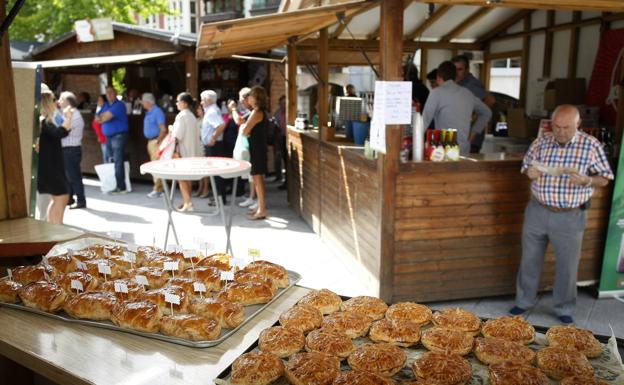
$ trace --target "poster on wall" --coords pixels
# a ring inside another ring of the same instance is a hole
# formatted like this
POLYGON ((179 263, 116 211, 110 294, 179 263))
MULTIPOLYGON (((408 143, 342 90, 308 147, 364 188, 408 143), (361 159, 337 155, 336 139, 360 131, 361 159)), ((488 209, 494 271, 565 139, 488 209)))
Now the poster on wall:
POLYGON ((599 293, 600 298, 624 295, 624 150, 621 150, 616 175, 610 216, 603 260, 602 272, 600 280, 599 293))
POLYGON ((375 81, 375 88, 373 110, 373 115, 371 123, 370 140, 371 148, 382 153, 386 153, 386 125, 400 125, 411 124, 412 83, 407 81, 375 81))

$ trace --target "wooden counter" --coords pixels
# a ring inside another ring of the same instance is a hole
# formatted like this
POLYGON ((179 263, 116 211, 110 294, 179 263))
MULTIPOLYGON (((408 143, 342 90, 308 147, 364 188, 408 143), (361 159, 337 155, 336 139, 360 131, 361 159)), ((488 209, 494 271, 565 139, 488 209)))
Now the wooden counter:
POLYGON ((295 286, 280 297, 262 313, 247 324, 225 342, 213 348, 199 349, 185 347, 125 333, 72 324, 16 310, 0 307, 0 354, 62 385, 102 384, 133 385, 208 385, 257 339, 261 330, 272 325, 281 313, 296 303, 309 289, 295 286))
POLYGON ((7 258, 18 257, 39 256, 45 254, 57 243, 69 241, 87 235, 84 231, 66 225, 54 224, 29 218, 18 218, 20 219, 4 220, 0 221, 0 258, 9 257, 7 258))

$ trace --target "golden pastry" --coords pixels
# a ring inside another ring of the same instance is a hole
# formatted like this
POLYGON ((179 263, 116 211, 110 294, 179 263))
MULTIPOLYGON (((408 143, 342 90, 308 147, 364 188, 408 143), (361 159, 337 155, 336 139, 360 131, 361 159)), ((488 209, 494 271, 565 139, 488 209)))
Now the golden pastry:
POLYGON ((256 273, 248 272, 241 270, 235 273, 234 277, 234 281, 243 283, 246 282, 257 282, 262 283, 270 287, 274 295, 277 290, 277 286, 275 282, 270 277, 256 273))
POLYGON ((497 364, 507 361, 517 361, 530 364, 535 360, 535 352, 523 344, 498 338, 487 337, 485 338, 477 338, 475 343, 474 352, 476 357, 483 363, 487 365, 497 364))
POLYGON ((341 372, 335 380, 334 379, 333 385, 395 385, 395 382, 391 379, 387 378, 371 373, 353 370, 354 371, 347 371, 341 372))
POLYGON ((211 319, 192 314, 175 314, 173 315, 163 316, 160 321, 160 332, 165 335, 195 341, 208 341, 217 339, 221 331, 221 323, 217 320, 211 319))
POLYGON ((420 339, 421 333, 419 324, 403 319, 398 319, 393 321, 386 319, 381 319, 373 323, 369 331, 369 335, 370 339, 376 342, 387 342, 398 346, 405 347, 411 346, 417 344, 420 339))
POLYGON ((540 369, 550 377, 557 380, 576 375, 592 376, 594 373, 594 369, 585 355, 577 351, 563 349, 556 347, 547 347, 537 351, 537 364, 540 369))
POLYGON ((195 295, 199 295, 199 293, 196 293, 194 289, 194 283, 197 282, 195 279, 186 277, 180 277, 176 276, 175 278, 170 278, 164 286, 178 286, 182 288, 186 292, 187 296, 191 297, 195 295))
POLYGON ((217 302, 221 303, 224 309, 223 316, 224 327, 229 328, 234 328, 240 325, 244 321, 245 317, 245 311, 243 306, 237 303, 226 301, 218 300, 217 298, 217 302))
POLYGON ((160 324, 160 320, 162 317, 162 313, 158 305, 148 301, 119 301, 111 313, 111 321, 118 326, 143 332, 154 333, 158 332, 160 324))
POLYGON ((66 273, 75 271, 78 260, 67 254, 60 254, 62 255, 50 256, 46 258, 47 264, 55 269, 59 273, 66 273))
POLYGON ((181 272, 180 276, 194 279, 201 282, 205 285, 207 291, 218 291, 222 289, 223 285, 223 281, 221 281, 221 270, 215 267, 209 266, 196 266, 193 268, 188 268, 181 272))
POLYGON ((24 305, 33 308, 53 313, 61 309, 67 297, 67 294, 57 283, 42 281, 30 283, 21 287, 18 292, 20 298, 24 305))
POLYGON ((77 293, 77 291, 71 287, 71 282, 75 280, 81 283, 83 288, 83 292, 94 291, 98 288, 100 283, 93 275, 83 272, 77 271, 63 274, 56 279, 56 282, 69 294, 73 295, 77 293))
POLYGON ((143 262, 143 266, 151 267, 164 268, 166 262, 178 262, 178 271, 182 271, 191 266, 190 264, 186 264, 183 258, 178 258, 175 256, 157 254, 159 255, 152 255, 145 258, 143 262))
POLYGON ((510 361, 490 365, 488 369, 490 382, 493 385, 549 385, 550 382, 545 374, 539 369, 523 362, 510 361))
POLYGON ((592 376, 570 376, 572 377, 567 377, 562 380, 558 385, 609 385, 609 383, 603 380, 596 378, 592 376))
POLYGON ((231 258, 230 254, 220 253, 215 253, 203 259, 196 264, 198 266, 211 266, 223 271, 228 271, 232 269, 231 258))
POLYGON ((228 282, 217 296, 220 299, 239 303, 244 306, 258 304, 268 303, 272 298, 274 294, 270 286, 259 282, 228 282))
POLYGON ((335 293, 327 289, 322 289, 320 290, 312 290, 299 300, 298 304, 303 305, 307 305, 312 306, 316 308, 324 315, 333 313, 339 310, 342 303, 342 299, 335 293))
POLYGON ((301 330, 305 335, 312 330, 319 328, 323 320, 323 318, 319 310, 313 307, 305 305, 297 305, 280 314, 279 321, 281 325, 295 328, 301 330))
POLYGON ((347 358, 355 349, 355 346, 352 340, 345 334, 336 330, 331 330, 317 329, 310 332, 305 338, 305 347, 307 351, 323 353, 343 359, 347 358))
POLYGON ((93 292, 87 292, 78 294, 65 302, 63 309, 67 314, 74 318, 82 319, 95 320, 99 321, 104 320, 110 320, 113 309, 117 303, 117 298, 111 292, 101 292, 95 291, 93 292))
POLYGON ((372 344, 368 343, 360 346, 349 356, 347 360, 350 367, 357 370, 374 373, 386 377, 391 377, 403 368, 406 362, 407 356, 404 350, 391 344, 385 343, 372 344))
POLYGON ((393 321, 396 320, 408 320, 417 324, 424 325, 430 322, 432 318, 432 312, 430 308, 421 304, 410 302, 402 302, 391 305, 386 312, 386 318, 393 321))
POLYGON ((139 246, 136 252, 137 262, 142 263, 143 260, 148 257, 155 255, 160 255, 164 254, 164 250, 154 246, 139 246))
POLYGON ((489 320, 484 323, 482 330, 482 334, 486 337, 502 338, 507 340, 521 343, 527 345, 534 341, 535 335, 535 328, 521 316, 504 316, 497 319, 489 320))
POLYGON ((277 264, 262 260, 258 260, 251 263, 246 266, 242 271, 247 272, 255 273, 266 276, 270 278, 274 281, 278 288, 284 288, 288 287, 289 283, 289 277, 286 269, 283 267, 277 264))
POLYGON ((44 281, 54 278, 56 274, 55 270, 51 266, 40 264, 39 265, 25 266, 19 266, 12 269, 12 280, 23 285, 26 285, 33 282, 44 281))
POLYGON ((97 245, 93 245, 86 248, 86 250, 95 252, 99 258, 107 258, 111 256, 119 256, 123 255, 124 251, 126 251, 125 247, 118 244, 101 244, 97 245))
POLYGON ((99 258, 97 259, 93 259, 87 260, 83 262, 87 268, 87 272, 95 277, 104 281, 114 279, 121 278, 121 269, 113 262, 108 259, 99 258), (104 278, 104 274, 100 273, 100 265, 105 265, 110 268, 111 274, 107 274, 104 278))
POLYGON ((429 383, 439 385, 464 385, 469 381, 472 375, 471 365, 466 359, 454 353, 426 352, 412 363, 412 369, 418 380, 424 383, 429 383))
POLYGON ((421 339, 423 344, 428 350, 438 352, 448 352, 460 355, 466 355, 472 351, 474 342, 474 338, 472 334, 468 332, 436 326, 423 331, 421 339))
POLYGON ((281 359, 273 354, 262 352, 250 352, 242 355, 233 362, 232 366, 230 382, 234 385, 267 385, 272 383, 284 375, 284 365, 281 359))
POLYGON ((0 280, 0 302, 11 303, 15 303, 19 302, 19 297, 18 293, 22 285, 14 281, 10 280, 0 280))
POLYGON ((134 278, 138 275, 144 276, 148 283, 148 287, 151 289, 155 289, 160 288, 165 285, 171 276, 171 275, 168 271, 164 271, 162 268, 156 267, 152 267, 144 266, 139 268, 128 270, 124 272, 124 277, 129 278, 134 278))
POLYGON ((366 335, 373 321, 373 319, 369 316, 361 313, 350 311, 346 311, 342 312, 336 312, 325 316, 320 326, 325 329, 341 331, 351 338, 357 338, 366 335))
POLYGON ((435 325, 471 333, 474 335, 478 334, 481 328, 481 320, 477 315, 473 313, 460 308, 450 308, 435 312, 432 317, 432 320, 435 325))
POLYGON ((125 256, 121 255, 113 255, 107 258, 107 259, 112 262, 122 270, 126 270, 134 268, 138 266, 139 265, 135 262, 130 262, 125 256))
POLYGON ((140 294, 138 298, 143 301, 148 301, 156 304, 164 315, 170 315, 172 312, 172 308, 175 313, 183 312, 184 313, 188 311, 189 298, 184 290, 178 286, 168 286, 157 289, 150 290, 140 294), (179 297, 179 304, 172 303, 166 301, 167 294, 175 295, 179 297))
POLYGON ((94 251, 87 248, 85 249, 73 251, 72 256, 74 258, 82 262, 93 259, 97 259, 101 257, 94 251))
POLYGON ((594 336, 590 330, 579 328, 572 326, 554 326, 547 331, 546 336, 550 346, 558 347, 571 350, 576 350, 591 358, 599 357, 602 353, 603 349, 602 345, 594 336))
POLYGON ((305 338, 303 332, 298 329, 282 326, 275 326, 263 330, 259 336, 258 345, 260 350, 264 352, 271 353, 281 358, 288 357, 295 353, 299 352, 305 345, 305 338))
POLYGON ((370 316, 373 320, 377 320, 383 318, 388 308, 387 304, 378 298, 369 296, 357 296, 350 299, 342 303, 341 308, 344 311, 354 311, 362 313, 370 316))
POLYGON ((322 353, 312 352, 305 352, 303 353, 297 353, 290 357, 285 368, 285 373, 288 380, 292 385, 331 385, 340 372, 340 364, 339 359, 322 353))
POLYGON ((134 280, 129 278, 122 279, 110 280, 106 282, 101 283, 99 290, 108 292, 112 293, 120 300, 136 300, 145 292, 145 288, 134 280), (115 289, 115 283, 120 283, 125 284, 128 289, 128 293, 118 292, 115 289))

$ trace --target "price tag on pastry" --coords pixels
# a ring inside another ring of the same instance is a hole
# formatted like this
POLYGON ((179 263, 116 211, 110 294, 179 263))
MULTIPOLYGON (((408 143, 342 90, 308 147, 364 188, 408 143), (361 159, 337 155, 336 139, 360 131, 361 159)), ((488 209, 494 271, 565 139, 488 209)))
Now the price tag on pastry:
POLYGON ((84 291, 84 288, 82 282, 78 280, 71 280, 70 285, 71 285, 71 289, 79 291, 84 291))
POLYGON ((236 267, 243 268, 245 264, 245 263, 244 259, 240 258, 237 258, 235 257, 231 259, 232 265, 236 267))
POLYGON ((169 271, 177 271, 179 267, 179 261, 166 261, 168 262, 164 262, 163 267, 164 270, 169 271))
POLYGON ((103 263, 99 263, 101 264, 98 264, 98 272, 101 274, 106 275, 110 275, 112 274, 111 267, 107 264, 103 263))
POLYGON ((234 280, 234 272, 232 271, 221 271, 220 276, 221 280, 227 281, 231 281, 234 280))
POLYGON ((252 258, 252 259, 259 258, 260 258, 261 254, 259 249, 249 248, 248 249, 248 256, 252 258))
POLYGON ((67 255, 71 257, 75 256, 74 255, 74 250, 70 248, 68 248, 67 251, 67 255))
POLYGON ((212 251, 214 248, 214 244, 210 242, 200 242, 199 244, 199 248, 205 250, 207 251, 205 252, 212 251))
POLYGON ((7 268, 7 275, 9 280, 12 280, 12 270, 9 268, 7 268))
POLYGON ((193 285, 194 291, 197 292, 202 293, 207 291, 205 286, 204 283, 198 282, 194 282, 193 285))
POLYGON ((180 305, 180 296, 178 295, 173 294, 165 292, 164 294, 165 298, 165 302, 168 303, 178 305, 180 305))
POLYGON ((110 251, 108 249, 104 249, 103 253, 104 257, 109 258, 111 255, 110 251))
POLYGON ((127 250, 133 253, 136 253, 138 250, 138 245, 129 243, 129 244, 126 245, 127 250))
POLYGON ((124 260, 132 264, 132 263, 136 263, 136 256, 135 254, 130 252, 124 251, 123 257, 123 261, 124 260))
POLYGON ((146 277, 142 275, 135 275, 135 277, 134 278, 137 283, 144 286, 149 286, 149 285, 148 281, 146 277))
POLYGON ((182 251, 185 259, 191 259, 196 257, 197 255, 197 251, 190 249, 186 249, 182 251))
POLYGON ((85 263, 80 261, 79 261, 76 263, 76 267, 78 270, 87 271, 88 269, 85 263))
POLYGON ((128 293, 128 288, 126 283, 117 281, 117 282, 114 283, 114 288, 115 292, 120 293, 128 293))
POLYGON ((170 252, 181 252, 183 249, 181 245, 175 244, 171 244, 167 245, 167 251, 170 252))

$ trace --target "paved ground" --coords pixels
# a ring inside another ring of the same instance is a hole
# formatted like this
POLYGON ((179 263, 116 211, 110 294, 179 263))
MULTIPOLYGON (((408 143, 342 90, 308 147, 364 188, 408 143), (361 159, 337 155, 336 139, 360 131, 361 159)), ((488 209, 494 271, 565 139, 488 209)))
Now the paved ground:
MULTIPOLYGON (((340 294, 349 296, 367 294, 363 285, 350 275, 347 268, 288 206, 285 192, 277 190, 277 183, 267 183, 269 217, 263 221, 250 221, 245 218, 246 209, 236 207, 233 221, 232 238, 235 256, 247 258, 247 248, 261 249, 261 257, 281 264, 303 275, 302 285, 314 288, 326 287, 340 294)), ((132 193, 119 196, 112 196, 100 193, 98 180, 85 178, 88 201, 88 210, 66 210, 65 223, 91 231, 105 234, 110 231, 121 231, 122 239, 142 245, 154 243, 160 247, 164 244, 166 217, 163 199, 150 199, 145 196, 151 189, 151 185, 134 183, 132 193)), ((592 330, 597 333, 611 335, 611 326, 617 337, 624 338, 624 303, 611 299, 596 300, 586 289, 580 289, 575 319, 578 325, 592 330)), ((185 247, 191 247, 199 238, 215 244, 215 249, 222 250, 225 246, 225 239, 220 217, 201 217, 197 215, 173 214, 181 244, 185 247)), ((471 310, 484 317, 498 317, 505 314, 512 305, 512 296, 474 300, 441 302, 430 305, 435 308, 458 306, 471 310)), ((550 311, 551 294, 546 293, 541 296, 538 305, 526 316, 533 324, 547 326, 556 324, 557 320, 550 311)), ((194 198, 195 208, 207 208, 206 200, 194 198)), ((171 237, 168 243, 175 243, 171 237)))

